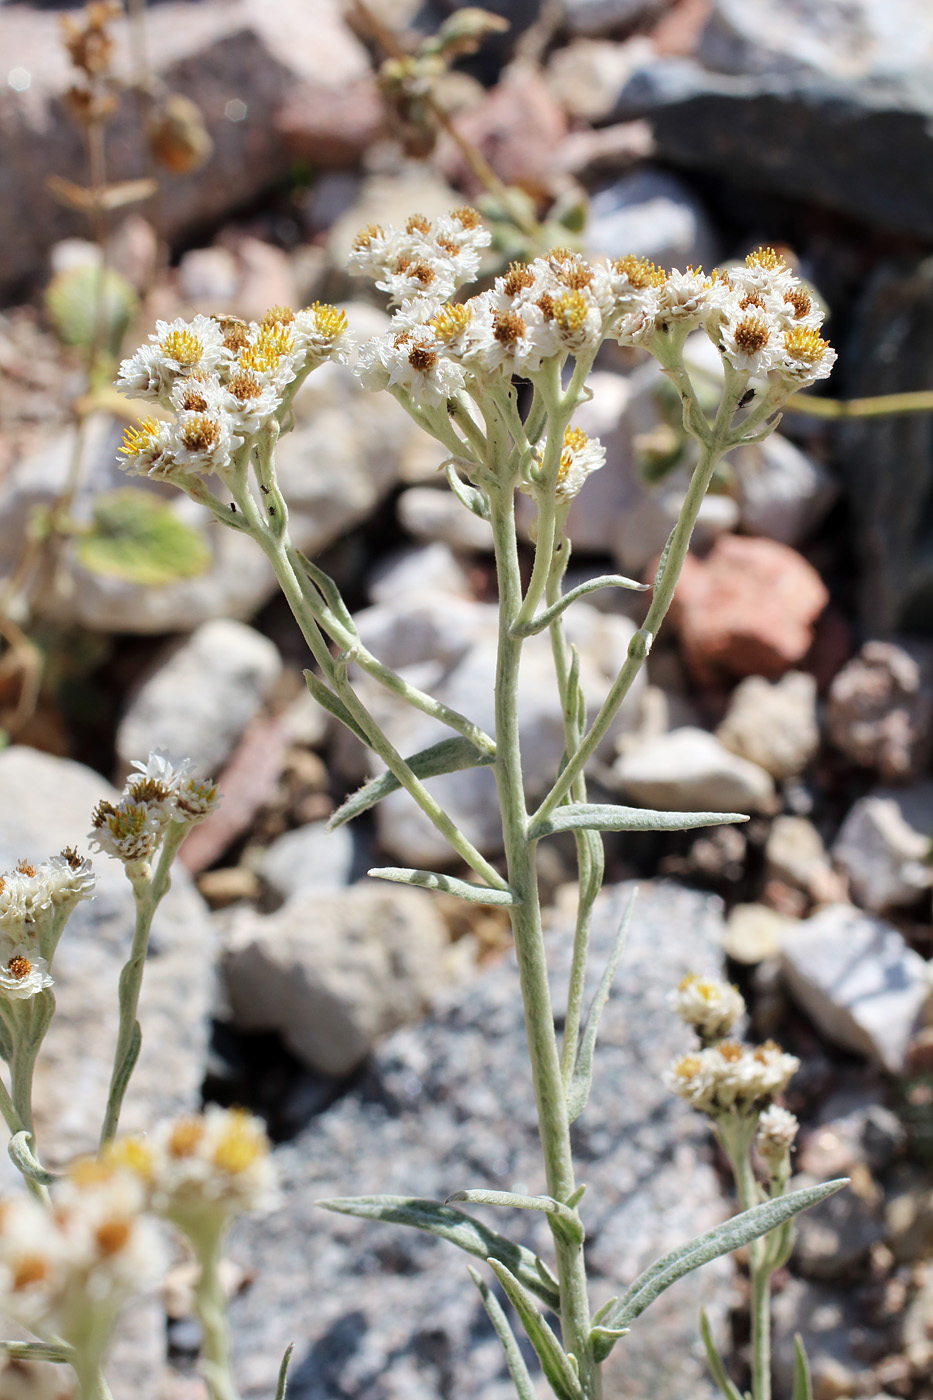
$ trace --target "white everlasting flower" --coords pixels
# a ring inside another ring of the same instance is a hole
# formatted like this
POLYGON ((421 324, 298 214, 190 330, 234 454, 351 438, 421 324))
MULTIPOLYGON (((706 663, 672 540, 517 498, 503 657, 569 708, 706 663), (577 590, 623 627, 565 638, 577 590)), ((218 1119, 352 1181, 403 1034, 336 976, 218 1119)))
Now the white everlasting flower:
POLYGON ((173 456, 174 440, 172 424, 151 418, 137 420, 137 425, 126 427, 118 452, 125 460, 120 464, 128 474, 148 476, 156 478, 167 476, 175 465, 173 456))
POLYGON ((464 364, 471 372, 480 376, 499 373, 507 377, 534 373, 557 348, 556 335, 546 311, 533 301, 523 300, 504 306, 496 290, 471 298, 472 315, 463 354, 464 364))
POLYGON ((799 1060, 783 1051, 772 1041, 756 1048, 746 1047, 732 1041, 723 1041, 715 1046, 681 1057, 665 1072, 664 1081, 670 1089, 698 1109, 714 1117, 726 1113, 746 1114, 759 1111, 783 1091, 799 1066, 799 1060))
POLYGON ((770 1169, 780 1168, 788 1159, 799 1129, 799 1124, 795 1115, 782 1107, 772 1104, 760 1117, 755 1142, 761 1156, 770 1169))
POLYGON ((55 1222, 66 1244, 71 1283, 61 1304, 60 1325, 65 1336, 78 1330, 77 1342, 89 1308, 113 1319, 126 1300, 132 1295, 157 1283, 165 1265, 165 1254, 154 1222, 145 1217, 146 1191, 137 1175, 108 1160, 89 1159, 76 1163, 55 1192, 55 1222))
POLYGON ((827 377, 831 372, 837 356, 831 345, 820 337, 818 331, 808 326, 783 332, 777 354, 775 368, 776 374, 793 390, 827 377))
MULTIPOLYGON (((289 320, 264 319, 263 324, 250 323, 247 343, 238 350, 227 371, 227 384, 241 371, 252 373, 261 383, 273 385, 280 393, 295 376, 303 358, 291 323, 295 314, 288 310, 289 320)), ((287 309, 273 308, 273 313, 265 313, 268 318, 287 309)))
POLYGON ((171 390, 177 379, 214 371, 226 356, 221 326, 210 318, 199 314, 190 321, 178 318, 172 322, 157 321, 155 332, 149 336, 149 345, 140 348, 132 358, 122 361, 116 383, 118 388, 130 396, 157 400, 168 406, 171 390))
POLYGON ((38 949, 32 942, 20 941, 14 942, 12 938, 2 937, 0 941, 0 997, 10 1000, 23 1000, 31 998, 52 985, 52 979, 48 972, 48 964, 39 954, 38 949))
POLYGON ((30 885, 27 877, 17 871, 3 874, 0 878, 0 932, 9 932, 23 929, 29 914, 29 899, 30 885))
POLYGON ((233 434, 229 416, 220 409, 212 413, 186 412, 179 413, 173 426, 171 453, 174 465, 183 471, 204 474, 220 472, 230 463, 231 452, 241 443, 233 434))
POLYGON ((32 1330, 46 1326, 54 1315, 67 1275, 68 1251, 50 1213, 30 1197, 23 1195, 0 1200, 0 1306, 4 1314, 32 1330))
POLYGON ((692 327, 700 325, 706 313, 712 287, 711 280, 689 266, 684 272, 674 269, 657 289, 657 303, 656 318, 659 323, 671 321, 688 324, 692 327))
POLYGON ((299 354, 303 357, 305 364, 317 364, 329 359, 346 364, 352 345, 346 313, 331 305, 315 302, 312 307, 298 311, 290 326, 299 354))
MULTIPOLYGON (((605 465, 606 454, 605 449, 596 439, 592 439, 580 428, 569 427, 565 430, 555 489, 555 499, 566 502, 576 496, 590 473, 605 465)), ((536 449, 537 468, 534 476, 530 482, 521 484, 521 489, 535 496, 543 490, 540 476, 546 453, 546 440, 536 449)))
POLYGON ((192 776, 185 779, 180 785, 175 795, 176 819, 185 821, 192 825, 196 824, 205 819, 217 806, 220 800, 217 784, 212 780, 192 776))
POLYGON ((387 228, 371 223, 357 234, 347 264, 350 274, 376 279, 384 276, 390 266, 395 264, 401 254, 405 237, 401 230, 391 227, 387 228))
POLYGON ((737 988, 715 977, 701 977, 691 974, 681 981, 676 991, 670 994, 669 1002, 684 1022, 695 1029, 705 1042, 721 1039, 731 1030, 745 1011, 745 1003, 737 988))
POLYGON ((90 859, 80 856, 74 847, 65 847, 60 854, 52 857, 43 866, 53 908, 72 907, 82 900, 92 897, 97 882, 90 859))
POLYGON ((103 799, 94 811, 89 839, 93 847, 128 864, 150 861, 160 842, 165 823, 150 803, 124 799, 115 805, 103 799))
POLYGON ((764 377, 775 366, 779 352, 781 335, 778 323, 766 309, 753 305, 743 311, 737 304, 727 311, 720 328, 720 344, 725 357, 736 371, 754 378, 764 377))
POLYGON ((201 778, 191 772, 190 759, 175 761, 162 752, 158 751, 150 754, 146 762, 134 760, 131 766, 137 771, 128 777, 124 792, 124 800, 147 808, 160 833, 173 821, 194 824, 209 815, 219 801, 217 785, 211 780, 201 778))
MULTIPOLYGON (((205 1216, 223 1217, 267 1207, 273 1200, 276 1178, 265 1127, 259 1119, 243 1111, 211 1105, 201 1114, 184 1117, 162 1124, 136 1155, 141 1174, 148 1180, 153 1209, 186 1227, 205 1216)), ((128 1160, 127 1150, 123 1148, 124 1160, 128 1160)))
POLYGON ((396 333, 393 327, 386 335, 374 339, 361 349, 355 369, 366 388, 398 387, 406 391, 417 406, 432 407, 443 404, 465 385, 465 376, 463 366, 447 352, 447 348, 437 337, 431 324, 415 325, 396 333))
POLYGON ((410 217, 404 230, 370 225, 357 236, 348 263, 350 273, 372 277, 380 289, 386 291, 394 303, 426 296, 443 302, 462 285, 475 279, 479 269, 482 251, 491 242, 491 235, 483 228, 478 213, 464 207, 433 221, 417 214, 410 217))

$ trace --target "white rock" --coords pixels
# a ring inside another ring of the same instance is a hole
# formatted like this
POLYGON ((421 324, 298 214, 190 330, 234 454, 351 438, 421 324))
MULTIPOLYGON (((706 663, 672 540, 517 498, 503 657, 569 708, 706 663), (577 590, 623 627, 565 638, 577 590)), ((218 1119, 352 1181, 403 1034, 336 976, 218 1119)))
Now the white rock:
POLYGON ((760 676, 750 676, 739 683, 732 695, 726 716, 715 732, 726 748, 764 767, 777 780, 799 775, 816 754, 819 744, 816 679, 808 673, 791 671, 774 683, 760 676))
POLYGON ((306 891, 298 893, 273 915, 243 914, 234 925, 222 964, 235 1023, 243 1029, 278 1031, 294 1053, 314 1070, 333 1075, 347 1074, 362 1062, 378 1036, 418 1017, 443 985, 447 929, 430 896, 415 890, 360 885, 341 894, 306 891))
POLYGON ((291 743, 315 749, 321 747, 327 739, 333 721, 330 715, 306 689, 302 689, 285 711, 284 719, 286 731, 291 743))
MULTIPOLYGON (((491 733, 494 726, 497 608, 452 597, 418 599, 410 595, 391 605, 368 609, 355 618, 363 641, 381 659, 491 733)), ((554 777, 564 744, 562 714, 558 699, 549 638, 541 634, 524 644, 519 692, 523 770, 529 793, 541 796, 554 777)), ((581 653, 581 682, 590 712, 594 714, 624 660, 635 626, 625 617, 602 614, 580 601, 565 614, 568 637, 581 653)), ((491 854, 501 850, 501 829, 495 783, 491 770, 482 767, 433 779, 430 787, 444 809, 480 849, 491 854)), ((407 864, 430 866, 451 861, 450 848, 407 795, 396 791, 378 805, 375 814, 380 840, 387 850, 407 864)), ((369 682, 361 687, 371 711, 399 751, 410 754, 446 736, 450 732, 369 682)), ((622 709, 599 753, 607 761, 620 732, 636 723, 643 681, 640 676, 628 703, 622 709)))
POLYGON ((430 541, 441 541, 454 550, 491 551, 493 547, 492 526, 468 510, 449 490, 415 486, 404 491, 398 499, 397 509, 400 522, 415 538, 430 541))
POLYGON ((374 604, 388 604, 406 594, 425 596, 435 593, 470 597, 469 579, 451 549, 440 540, 426 545, 410 547, 399 551, 383 560, 372 571, 369 591, 374 604))
POLYGON ((665 810, 741 812, 748 813, 770 810, 774 802, 774 786, 770 775, 758 765, 730 752, 716 737, 701 729, 687 726, 649 740, 637 748, 619 755, 613 770, 623 792, 636 803, 665 810))
POLYGON ((317 822, 286 832, 271 843, 260 860, 258 870, 265 881, 285 899, 310 887, 331 891, 345 888, 351 883, 356 862, 357 845, 351 826, 345 825, 331 831, 324 822, 317 822))
POLYGON ((805 891, 817 903, 843 902, 846 894, 844 882, 833 869, 822 838, 814 825, 804 817, 784 814, 776 817, 769 833, 765 849, 767 876, 805 891))
POLYGON ((928 781, 907 789, 880 789, 856 801, 842 826, 832 849, 834 861, 847 874, 855 901, 874 912, 911 904, 933 885, 933 868, 930 863, 930 842, 933 829, 933 782, 928 781))
POLYGON ((225 618, 203 623, 190 637, 165 652, 132 698, 117 730, 116 749, 119 760, 127 769, 134 758, 145 760, 150 752, 161 748, 174 758, 190 757, 200 772, 216 777, 245 729, 263 705, 282 670, 282 661, 275 644, 245 624, 225 618))
POLYGON ((569 115, 587 122, 598 122, 612 116, 622 87, 637 67, 649 61, 655 48, 649 39, 641 35, 623 43, 600 39, 580 38, 556 49, 549 61, 545 73, 545 79, 552 94, 569 115))
POLYGON ((807 538, 821 522, 838 495, 838 486, 828 471, 780 434, 774 433, 761 442, 736 449, 728 459, 738 483, 741 525, 746 533, 770 538, 795 546, 807 538))
POLYGON ((887 923, 847 905, 829 905, 785 934, 782 941, 782 972, 789 989, 829 1041, 869 1057, 894 1074, 902 1071, 905 1051, 931 990, 929 969, 924 959, 907 945, 900 932, 887 923))
POLYGON ((723 950, 733 959, 745 965, 753 966, 778 955, 781 949, 783 936, 797 921, 761 903, 737 904, 728 915, 723 936, 723 950))
POLYGON ((710 266, 717 261, 717 239, 707 214, 692 192, 674 176, 658 169, 645 168, 623 176, 615 184, 594 194, 590 203, 590 218, 586 232, 586 242, 590 252, 617 257, 624 251, 648 258, 664 267, 710 266))

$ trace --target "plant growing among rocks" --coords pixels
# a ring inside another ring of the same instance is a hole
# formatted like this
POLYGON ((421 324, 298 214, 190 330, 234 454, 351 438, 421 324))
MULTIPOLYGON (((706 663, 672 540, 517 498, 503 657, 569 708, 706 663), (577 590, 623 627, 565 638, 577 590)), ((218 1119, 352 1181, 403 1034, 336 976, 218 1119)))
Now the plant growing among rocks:
MULTIPOLYGON (((120 369, 119 388, 158 407, 126 435, 121 451, 128 471, 178 485, 226 527, 250 534, 268 558, 317 666, 305 674, 314 697, 383 761, 386 771, 348 799, 332 820, 346 822, 402 787, 448 841, 467 876, 393 866, 370 875, 508 909, 514 934, 543 1159, 543 1192, 520 1196, 488 1184, 453 1191, 445 1202, 380 1196, 324 1201, 332 1210, 428 1230, 487 1262, 517 1314, 557 1400, 599 1400, 605 1359, 660 1293, 686 1273, 743 1245, 751 1248, 754 1293, 753 1400, 769 1398, 768 1279, 787 1251, 791 1217, 838 1188, 838 1182, 788 1194, 790 1119, 775 1103, 797 1063, 774 1045, 747 1050, 726 1038, 742 1007, 732 990, 703 979, 690 979, 677 993, 678 1010, 698 1031, 702 1046, 671 1069, 671 1086, 711 1117, 736 1172, 743 1212, 653 1264, 623 1293, 592 1313, 584 1252, 585 1215, 571 1151, 570 1127, 588 1105, 600 1015, 622 956, 628 913, 588 1009, 584 993, 592 910, 603 878, 603 831, 682 830, 744 819, 732 813, 654 811, 588 801, 585 770, 644 662, 671 602, 703 496, 719 461, 732 448, 768 435, 790 393, 829 374, 835 354, 820 335, 821 311, 776 252, 761 248, 735 269, 668 273, 635 256, 597 264, 565 248, 511 267, 487 290, 460 302, 454 294, 477 277, 489 237, 474 210, 464 207, 433 221, 414 215, 403 229, 369 227, 357 238, 351 266, 387 293, 395 309, 387 332, 356 348, 355 369, 366 388, 390 392, 442 448, 448 483, 462 505, 492 525, 500 590, 494 736, 398 675, 366 649, 334 581, 289 543, 287 506, 276 477, 276 442, 290 425, 295 394, 317 365, 351 357, 347 317, 334 307, 272 308, 259 323, 203 316, 163 324, 120 369), (685 431, 697 440, 699 456, 681 512, 661 557, 644 622, 597 715, 588 718, 579 682, 579 661, 564 633, 564 615, 576 600, 600 588, 643 588, 618 574, 598 577, 563 591, 570 550, 568 507, 605 454, 573 421, 599 347, 609 338, 654 355, 679 396, 685 431), (564 755, 547 796, 530 811, 523 778, 517 681, 525 639, 548 631, 564 719, 564 755), (556 1032, 546 960, 535 853, 539 841, 573 832, 580 877, 564 1030, 556 1032), (492 766, 498 788, 505 856, 502 870, 483 855, 431 795, 431 776, 479 765, 492 766), (353 667, 450 729, 451 736, 409 757, 396 751, 352 686, 353 667), (477 1221, 462 1204, 544 1212, 554 1251, 548 1262, 477 1221), (725 383, 712 415, 701 406, 683 359, 685 339, 702 328, 721 352, 725 383), (534 562, 527 583, 520 570, 514 507, 518 490, 535 501, 534 562), (769 1178, 759 1187, 751 1159, 755 1140, 769 1178)), ((162 788, 170 790, 168 832, 176 830, 180 776, 164 764, 135 781, 146 789, 96 818, 97 841, 126 860, 142 919, 121 989, 121 1030, 100 1161, 88 1173, 126 1168, 151 1205, 186 1231, 203 1266, 199 1298, 206 1339, 208 1381, 217 1400, 235 1396, 215 1267, 228 1211, 259 1199, 265 1184, 261 1138, 250 1120, 197 1119, 135 1142, 114 1142, 119 1107, 138 1044, 134 1010, 147 920, 174 851, 169 835, 152 876, 150 824, 161 822, 162 788), (241 1191, 215 1180, 216 1171, 237 1175, 241 1191)), ((488 1282, 471 1269, 522 1400, 537 1393, 512 1326, 488 1282)), ((16 1119, 19 1160, 36 1193, 47 1185, 16 1119)), ((84 1395, 99 1395, 99 1345, 78 1367, 84 1395)), ((712 1370, 728 1400, 737 1396, 704 1326, 712 1370)), ((801 1360, 798 1391, 807 1395, 806 1366, 801 1360)))

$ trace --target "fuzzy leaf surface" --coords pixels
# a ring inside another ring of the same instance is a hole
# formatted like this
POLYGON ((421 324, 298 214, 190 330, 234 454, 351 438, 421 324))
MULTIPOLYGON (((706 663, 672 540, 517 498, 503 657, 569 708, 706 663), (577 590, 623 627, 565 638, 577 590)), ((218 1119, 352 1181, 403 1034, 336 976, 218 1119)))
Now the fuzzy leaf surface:
POLYGON ((556 833, 581 829, 609 831, 680 831, 720 824, 747 822, 747 814, 728 813, 660 811, 609 804, 573 803, 561 806, 543 821, 534 824, 529 832, 529 840, 537 840, 556 833))
POLYGON ((451 894, 472 903, 510 907, 516 906, 520 902, 511 891, 496 889, 436 872, 396 867, 370 868, 367 873, 370 877, 451 894))
POLYGON ((527 1290, 507 1268, 497 1260, 490 1258, 488 1262, 520 1317, 529 1339, 541 1363, 544 1374, 558 1400, 584 1400, 579 1380, 568 1356, 527 1290))
MULTIPOLYGON (((495 760, 493 755, 482 753, 464 736, 454 736, 440 741, 406 759, 406 764, 419 779, 426 779, 475 767, 489 765, 495 760)), ((400 781, 388 771, 369 781, 348 797, 329 819, 328 828, 335 829, 370 809, 386 796, 400 788, 400 781)))

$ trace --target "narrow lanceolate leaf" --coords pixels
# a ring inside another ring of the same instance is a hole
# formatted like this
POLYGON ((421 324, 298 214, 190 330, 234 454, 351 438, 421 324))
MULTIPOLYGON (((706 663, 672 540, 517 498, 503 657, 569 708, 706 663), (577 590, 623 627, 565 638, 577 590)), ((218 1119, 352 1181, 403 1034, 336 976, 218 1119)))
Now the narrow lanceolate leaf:
POLYGON ((56 1175, 45 1170, 33 1154, 30 1148, 31 1133, 27 1130, 22 1130, 12 1136, 8 1145, 8 1153, 14 1164, 23 1176, 45 1186, 51 1185, 58 1179, 56 1175))
POLYGON ((541 632, 553 622, 575 601, 581 597, 598 590, 615 587, 644 592, 649 586, 620 575, 606 575, 593 578, 575 587, 542 613, 522 625, 513 626, 512 635, 518 637, 527 637, 541 632))
POLYGON ((470 1276, 480 1293, 482 1301, 504 1350, 508 1368, 520 1400, 538 1400, 537 1394, 517 1341, 501 1306, 495 1296, 476 1270, 471 1266, 467 1266, 470 1276))
POLYGON ((288 551, 291 563, 298 565, 316 587, 333 614, 337 619, 352 635, 356 636, 356 627, 353 619, 334 580, 298 550, 293 548, 288 551))
POLYGON ((630 1328, 610 1328, 599 1325, 592 1327, 589 1335, 590 1343, 594 1357, 600 1363, 607 1358, 616 1342, 629 1333, 630 1328))
POLYGON ((742 1400, 741 1393, 728 1376, 726 1369, 715 1343, 705 1309, 701 1309, 700 1316, 700 1329, 710 1371, 725 1400, 742 1400))
POLYGON ((512 907, 521 903, 510 890, 499 890, 435 872, 397 867, 371 868, 367 873, 371 877, 452 894, 472 903, 512 907))
POLYGON ((275 1400, 285 1400, 288 1372, 290 1361, 294 1347, 294 1341, 288 1344, 283 1357, 279 1369, 275 1396, 275 1400))
MULTIPOLYGON (((409 757, 404 761, 417 778, 426 779, 475 767, 489 765, 495 760, 493 755, 481 752, 464 736, 455 736, 443 740, 409 757)), ((386 772, 368 782, 346 799, 329 820, 328 827, 333 830, 368 810, 385 797, 400 788, 401 784, 393 774, 386 772)))
POLYGON ((597 1315, 596 1321, 613 1328, 626 1326, 643 1313, 657 1297, 680 1278, 716 1258, 740 1248, 783 1224, 787 1219, 827 1198, 847 1184, 847 1179, 839 1179, 801 1190, 763 1203, 743 1212, 668 1254, 651 1266, 636 1279, 621 1299, 614 1300, 597 1315))
POLYGON ((792 1400, 813 1400, 812 1385, 808 1360, 801 1336, 796 1333, 794 1338, 795 1352, 795 1362, 792 1400))
POLYGON ((726 823, 746 822, 749 815, 733 813, 658 811, 648 809, 606 804, 574 803, 559 807, 547 818, 533 825, 529 832, 529 840, 537 840, 552 834, 579 829, 610 831, 679 831, 726 823))
POLYGON ((600 1019, 610 991, 625 945, 637 894, 635 889, 628 901, 607 963, 595 992, 584 1022, 567 1093, 568 1112, 571 1124, 579 1117, 587 1103, 592 1083, 594 1057, 600 1019))
POLYGON ((310 694, 320 705, 349 729, 362 743, 366 744, 366 740, 360 728, 342 701, 326 685, 316 674, 306 669, 303 673, 310 694))
POLYGON ((552 1310, 559 1311, 560 1303, 556 1281, 539 1265, 536 1255, 524 1247, 514 1243, 465 1213, 434 1201, 396 1196, 321 1199, 317 1204, 335 1212, 367 1219, 413 1227, 447 1240, 475 1257, 485 1260, 492 1258, 504 1264, 517 1279, 552 1310))
POLYGON ((570 1243, 582 1244, 585 1236, 582 1223, 575 1211, 550 1196, 528 1196, 505 1192, 481 1189, 458 1191, 447 1198, 447 1202, 488 1205, 517 1209, 527 1209, 545 1212, 551 1219, 553 1224, 570 1243))
POLYGON ((0 1340, 0 1352, 15 1360, 25 1360, 44 1361, 62 1364, 70 1363, 74 1355, 70 1347, 53 1343, 12 1340, 0 1340))
POLYGON ((575 1369, 554 1333, 538 1309, 533 1298, 514 1275, 500 1261, 490 1258, 488 1262, 520 1317, 529 1339, 540 1361, 545 1376, 558 1400, 583 1400, 583 1393, 575 1369))

